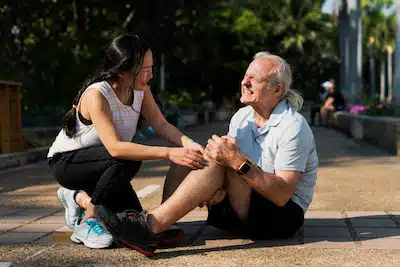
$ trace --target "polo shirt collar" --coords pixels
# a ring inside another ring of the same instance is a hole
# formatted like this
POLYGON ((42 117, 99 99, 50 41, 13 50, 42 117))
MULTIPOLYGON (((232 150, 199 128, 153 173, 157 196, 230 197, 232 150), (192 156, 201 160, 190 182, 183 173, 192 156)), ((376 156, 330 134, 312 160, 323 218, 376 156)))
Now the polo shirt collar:
POLYGON ((268 132, 269 131, 270 127, 274 127, 278 125, 282 119, 288 106, 287 102, 285 99, 279 102, 279 103, 274 109, 271 114, 269 119, 268 120, 262 127, 258 128, 255 122, 255 112, 253 109, 253 115, 251 120, 253 123, 253 129, 252 129, 255 136, 256 137, 260 136, 268 132))

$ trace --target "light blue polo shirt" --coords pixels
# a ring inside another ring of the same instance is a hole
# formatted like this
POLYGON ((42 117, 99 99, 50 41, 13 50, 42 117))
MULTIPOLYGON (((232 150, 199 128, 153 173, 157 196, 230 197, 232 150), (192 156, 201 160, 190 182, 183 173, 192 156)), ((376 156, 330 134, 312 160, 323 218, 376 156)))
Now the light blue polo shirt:
POLYGON ((257 128, 255 121, 255 112, 251 105, 240 109, 232 118, 230 123, 228 135, 235 138, 241 151, 246 154, 266 172, 274 174, 276 170, 297 171, 302 173, 293 195, 291 199, 302 208, 304 212, 308 209, 313 197, 314 189, 317 180, 318 160, 313 133, 305 118, 291 107, 286 100, 282 100, 274 109, 268 121, 262 127, 257 128))

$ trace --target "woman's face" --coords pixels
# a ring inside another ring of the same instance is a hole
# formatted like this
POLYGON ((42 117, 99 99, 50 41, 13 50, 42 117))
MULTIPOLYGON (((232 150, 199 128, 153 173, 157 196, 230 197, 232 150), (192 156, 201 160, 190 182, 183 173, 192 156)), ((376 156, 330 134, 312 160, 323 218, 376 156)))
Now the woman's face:
POLYGON ((141 68, 134 82, 134 87, 133 85, 134 90, 138 90, 142 91, 146 89, 147 88, 150 81, 153 77, 152 69, 153 67, 153 60, 152 53, 149 49, 145 54, 141 68))

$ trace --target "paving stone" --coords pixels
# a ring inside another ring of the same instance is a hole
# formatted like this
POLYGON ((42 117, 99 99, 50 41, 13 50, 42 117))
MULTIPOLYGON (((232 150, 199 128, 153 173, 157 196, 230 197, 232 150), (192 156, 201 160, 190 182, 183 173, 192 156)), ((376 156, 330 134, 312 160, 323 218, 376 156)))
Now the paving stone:
POLYGON ((63 208, 61 211, 57 212, 51 216, 65 216, 65 211, 63 208))
POLYGON ((53 242, 58 243, 62 243, 71 242, 70 239, 71 234, 72 236, 72 231, 68 232, 55 232, 51 234, 51 239, 52 237, 53 242))
POLYGON ((61 210, 58 208, 34 208, 30 209, 26 209, 17 213, 20 215, 33 215, 48 216, 51 214, 53 214, 59 210, 61 210))
POLYGON ((62 224, 28 224, 14 230, 13 232, 52 232, 56 230, 61 228, 64 225, 62 224))
POLYGON ((48 224, 65 224, 65 220, 64 216, 46 216, 48 217, 41 218, 41 219, 34 222, 35 223, 36 223, 43 224, 41 223, 48 224))
POLYGON ((370 228, 362 227, 355 227, 355 229, 358 235, 361 239, 372 238, 396 238, 400 239, 400 229, 398 228, 374 228, 368 227, 370 228))
POLYGON ((393 211, 388 213, 392 214, 390 215, 394 215, 400 222, 400 211, 393 211))
POLYGON ((384 228, 389 227, 387 228, 392 228, 396 227, 396 224, 390 219, 367 219, 353 218, 352 217, 351 222, 354 227, 379 227, 384 228))
POLYGON ((304 240, 304 244, 301 246, 308 248, 355 248, 356 246, 351 237, 331 237, 327 238, 315 237, 305 237, 304 240))
POLYGON ((0 223, 7 223, 5 224, 12 223, 17 223, 26 224, 36 220, 42 217, 43 216, 31 215, 27 215, 11 214, 13 215, 8 215, 0 218, 0 223))
POLYGON ((205 221, 207 220, 208 212, 206 211, 192 211, 179 220, 178 222, 186 222, 201 221, 205 221))
POLYGON ((342 212, 334 211, 307 211, 305 215, 305 218, 308 219, 315 219, 313 218, 322 219, 342 219, 343 217, 344 216, 340 213, 342 212))
POLYGON ((0 226, 0 234, 5 232, 11 229, 21 226, 23 224, 7 224, 1 223, 0 226))
POLYGON ((206 238, 205 243, 205 245, 213 247, 224 247, 239 246, 238 249, 240 249, 240 246, 243 246, 248 244, 249 243, 247 240, 239 239, 225 239, 211 240, 207 240, 206 238))
POLYGON ((23 208, 12 208, 4 207, 0 207, 0 217, 5 216, 3 215, 8 215, 17 213, 25 209, 23 208))
POLYGON ((321 218, 307 218, 306 220, 305 218, 304 226, 315 226, 334 227, 346 227, 346 224, 344 219, 337 219, 329 218, 325 219, 321 218))
POLYGON ((34 244, 46 244, 63 243, 71 243, 70 236, 72 234, 62 233, 63 234, 57 233, 53 233, 53 234, 45 236, 34 242, 34 244))
POLYGON ((24 243, 28 243, 33 241, 47 234, 48 233, 37 233, 39 232, 33 233, 27 233, 13 232, 10 232, 0 235, 0 243, 5 244, 24 243))
POLYGON ((287 247, 300 246, 301 244, 300 240, 297 238, 291 238, 287 239, 278 239, 266 240, 262 240, 250 241, 252 245, 252 247, 287 247))
POLYGON ((52 244, 54 243, 53 238, 51 235, 46 235, 48 236, 45 236, 41 238, 40 239, 33 242, 35 244, 52 244))
POLYGON ((387 214, 383 211, 346 211, 348 218, 353 218, 360 217, 360 219, 390 219, 387 214))
POLYGON ((67 225, 65 225, 60 228, 55 230, 55 232, 59 233, 63 233, 72 232, 73 230, 74 229, 70 229, 67 225))
POLYGON ((311 227, 305 226, 304 228, 303 226, 304 237, 351 237, 350 232, 349 234, 348 228, 344 227, 311 227))
POLYGON ((366 248, 377 249, 400 249, 400 239, 394 238, 379 238, 375 239, 361 239, 362 247, 366 248))
MULTIPOLYGON (((233 237, 234 235, 229 232, 216 228, 212 226, 206 226, 202 231, 201 235, 203 236, 210 237, 233 237)), ((192 236, 196 234, 202 227, 203 226, 197 225, 185 225, 181 227, 185 233, 185 235, 190 235, 192 236)))
POLYGON ((202 236, 208 237, 219 238, 237 238, 238 236, 228 231, 222 230, 218 228, 211 226, 207 225, 202 234, 202 236))

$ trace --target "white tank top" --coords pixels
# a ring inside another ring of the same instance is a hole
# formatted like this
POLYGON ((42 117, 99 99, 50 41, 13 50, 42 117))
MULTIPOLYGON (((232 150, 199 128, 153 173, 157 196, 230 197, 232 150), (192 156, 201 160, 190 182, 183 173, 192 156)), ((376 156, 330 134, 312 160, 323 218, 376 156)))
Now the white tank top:
MULTIPOLYGON (((111 110, 115 126, 120 136, 120 140, 123 141, 131 142, 136 132, 137 125, 144 96, 144 91, 134 91, 134 100, 132 106, 125 105, 119 100, 109 83, 105 81, 92 84, 87 88, 94 88, 100 91, 109 103, 111 110)), ((48 157, 51 157, 55 154, 93 146, 102 144, 99 138, 96 130, 93 124, 89 125, 83 124, 79 118, 77 110, 76 113, 76 136, 70 139, 66 134, 64 129, 61 130, 50 148, 48 153, 48 157)))

